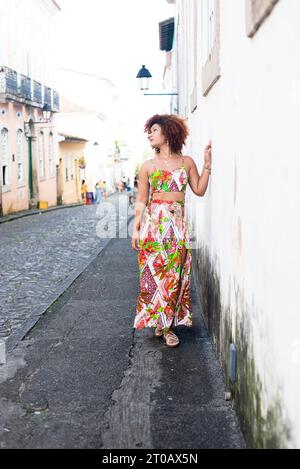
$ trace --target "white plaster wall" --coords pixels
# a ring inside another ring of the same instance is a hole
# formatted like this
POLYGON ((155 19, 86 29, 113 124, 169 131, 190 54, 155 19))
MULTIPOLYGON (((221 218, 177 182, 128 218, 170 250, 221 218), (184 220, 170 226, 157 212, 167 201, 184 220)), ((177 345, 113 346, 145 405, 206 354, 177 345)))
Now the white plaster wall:
MULTIPOLYGON (((205 98, 201 91, 201 13, 198 18, 198 105, 196 111, 188 114, 191 135, 186 150, 195 160, 201 173, 203 161, 203 149, 210 137, 212 141, 212 173, 207 191, 203 199, 188 193, 192 202, 191 213, 196 225, 196 246, 209 246, 211 259, 216 255, 218 260, 216 267, 220 277, 222 306, 231 305, 232 315, 236 310, 235 284, 240 288, 247 303, 254 353, 255 365, 263 384, 263 406, 267 409, 282 387, 282 408, 292 423, 294 446, 300 447, 300 404, 297 391, 300 384, 300 303, 298 292, 300 273, 300 255, 298 245, 300 239, 299 206, 300 169, 299 146, 300 99, 300 31, 298 25, 300 2, 296 0, 280 0, 253 38, 247 38, 245 31, 245 0, 221 0, 221 37, 220 54, 221 76, 205 98)), ((177 0, 177 15, 184 15, 179 19, 178 64, 180 103, 179 114, 184 115, 188 97, 192 91, 188 75, 192 51, 184 53, 191 31, 183 26, 189 22, 184 17, 188 12, 186 0, 177 0)))

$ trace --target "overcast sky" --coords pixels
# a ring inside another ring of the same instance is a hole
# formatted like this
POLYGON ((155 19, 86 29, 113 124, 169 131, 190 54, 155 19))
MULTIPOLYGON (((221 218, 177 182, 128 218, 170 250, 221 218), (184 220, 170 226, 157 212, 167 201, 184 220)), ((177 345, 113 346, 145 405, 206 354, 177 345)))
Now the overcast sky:
MULTIPOLYGON (((58 53, 57 60, 59 66, 97 74, 110 79, 117 87, 123 98, 132 100, 142 93, 138 91, 138 80, 134 77, 144 63, 153 76, 150 92, 161 92, 163 72, 165 61, 165 52, 159 50, 159 42, 158 23, 174 15, 174 5, 168 4, 166 0, 59 0, 62 11, 56 16, 58 53)), ((144 97, 145 107, 149 107, 149 111, 155 108, 159 111, 161 104, 168 98, 160 97, 144 97)))

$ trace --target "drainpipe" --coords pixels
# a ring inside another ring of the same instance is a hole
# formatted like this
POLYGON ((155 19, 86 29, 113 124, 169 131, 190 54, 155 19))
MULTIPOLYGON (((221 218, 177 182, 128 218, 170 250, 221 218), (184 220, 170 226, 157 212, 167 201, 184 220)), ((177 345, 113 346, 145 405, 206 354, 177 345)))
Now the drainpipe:
POLYGON ((2 199, 2 188, 1 179, 1 175, 0 177, 0 217, 4 216, 3 215, 2 199))
POLYGON ((33 196, 33 183, 32 164, 32 136, 28 136, 28 147, 29 165, 29 197, 30 201, 32 200, 33 196))

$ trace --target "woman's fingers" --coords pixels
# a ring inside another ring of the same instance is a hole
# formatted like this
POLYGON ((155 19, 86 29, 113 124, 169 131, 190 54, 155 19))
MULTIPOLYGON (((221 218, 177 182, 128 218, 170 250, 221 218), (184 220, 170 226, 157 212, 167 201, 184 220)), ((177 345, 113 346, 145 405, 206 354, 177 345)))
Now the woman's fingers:
POLYGON ((134 238, 133 236, 132 241, 132 243, 131 244, 133 249, 138 250, 139 250, 139 240, 138 238, 134 238))

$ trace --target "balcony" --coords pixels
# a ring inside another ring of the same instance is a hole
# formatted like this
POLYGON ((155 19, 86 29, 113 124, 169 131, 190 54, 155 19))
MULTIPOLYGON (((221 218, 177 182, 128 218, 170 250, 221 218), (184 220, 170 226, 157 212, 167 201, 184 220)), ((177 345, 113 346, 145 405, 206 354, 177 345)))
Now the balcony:
POLYGON ((20 74, 20 85, 19 92, 20 96, 26 100, 26 101, 30 101, 32 97, 31 88, 31 79, 24 75, 20 74))
POLYGON ((50 107, 52 103, 51 100, 51 88, 44 86, 44 104, 50 105, 50 107))
POLYGON ((42 86, 41 83, 37 82, 38 81, 33 81, 33 101, 38 104, 41 105, 43 102, 42 90, 42 86))
POLYGON ((57 91, 53 90, 52 89, 53 94, 52 95, 53 98, 52 105, 53 112, 58 112, 59 110, 59 95, 57 91))
POLYGON ((0 66, 0 103, 4 103, 8 101, 12 101, 29 105, 35 107, 42 108, 46 104, 50 105, 51 111, 54 112, 59 112, 59 96, 57 92, 51 88, 45 86, 38 82, 5 66, 0 66))
POLYGON ((1 67, 0 72, 0 93, 6 92, 6 93, 14 95, 18 93, 18 73, 10 69, 6 69, 4 73, 3 68, 4 67, 1 67))

